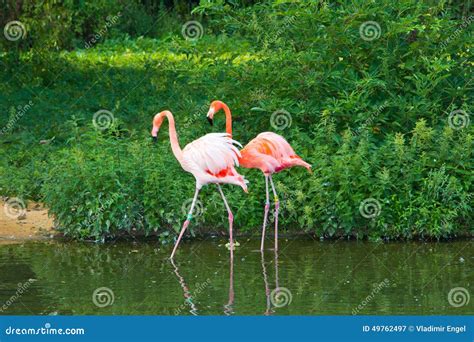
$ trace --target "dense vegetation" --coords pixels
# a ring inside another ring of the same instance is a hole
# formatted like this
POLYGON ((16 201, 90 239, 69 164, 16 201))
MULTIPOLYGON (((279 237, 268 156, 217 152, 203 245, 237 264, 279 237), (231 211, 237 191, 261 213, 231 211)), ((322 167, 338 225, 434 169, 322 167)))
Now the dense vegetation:
MULTIPOLYGON (((149 132, 153 113, 169 108, 175 115, 181 146, 208 132, 224 130, 224 115, 216 116, 214 129, 208 126, 205 117, 211 99, 224 99, 234 112, 234 138, 245 143, 262 131, 274 131, 285 136, 299 154, 313 165, 314 174, 296 168, 274 176, 282 202, 281 227, 291 233, 307 232, 321 236, 348 236, 377 238, 450 237, 473 233, 473 129, 469 122, 473 95, 472 26, 473 16, 469 17, 470 2, 405 0, 401 1, 286 1, 244 2, 203 1, 191 11, 192 4, 184 2, 111 2, 103 0, 85 3, 45 1, 41 7, 25 0, 21 9, 6 6, 9 14, 0 18, 5 22, 19 19, 27 30, 23 38, 13 41, 2 38, 0 100, 0 194, 46 202, 60 229, 71 237, 101 239, 123 233, 157 233, 164 241, 174 236, 186 214, 182 213, 193 193, 194 179, 182 170, 172 154, 164 128, 155 147, 150 143, 149 132), (200 39, 185 39, 181 32, 184 22, 197 19, 205 28, 200 39), (105 130, 95 128, 92 118, 99 109, 113 112, 114 122, 105 130), (364 23, 376 22, 375 32, 359 31, 364 23), (360 214, 366 202, 374 204, 365 215, 360 214), (283 121, 271 121, 274 113, 283 115, 283 121)), ((259 234, 263 214, 264 182, 258 171, 240 169, 251 182, 248 196, 236 187, 224 186, 235 214, 237 231, 259 234)), ((225 231, 227 215, 214 185, 201 192, 202 209, 191 227, 193 234, 203 228, 225 231)))

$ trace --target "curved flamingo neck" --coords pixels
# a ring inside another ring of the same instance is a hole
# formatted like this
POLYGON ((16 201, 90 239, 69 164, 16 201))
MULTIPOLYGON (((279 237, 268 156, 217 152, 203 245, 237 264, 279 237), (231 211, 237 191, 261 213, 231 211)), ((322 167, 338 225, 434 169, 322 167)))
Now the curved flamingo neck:
POLYGON ((156 116, 154 121, 154 125, 153 129, 157 132, 160 127, 165 116, 168 120, 169 124, 169 135, 172 151, 177 160, 181 163, 183 158, 183 153, 181 147, 180 147, 176 130, 175 125, 174 117, 170 111, 163 111, 156 116))
POLYGON ((223 102, 221 102, 222 109, 224 110, 226 118, 226 133, 228 133, 232 138, 232 117, 231 112, 228 106, 223 102))

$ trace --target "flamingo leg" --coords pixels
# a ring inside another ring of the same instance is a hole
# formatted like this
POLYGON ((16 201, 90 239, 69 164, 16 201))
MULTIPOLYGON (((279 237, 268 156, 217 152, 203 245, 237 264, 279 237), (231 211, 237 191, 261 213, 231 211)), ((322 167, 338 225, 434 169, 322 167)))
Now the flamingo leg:
MULTIPOLYGON (((234 246, 233 239, 233 215, 231 210, 228 204, 225 196, 219 184, 216 184, 220 193, 222 197, 226 208, 228 212, 229 227, 230 243, 230 247, 231 253, 233 250, 234 246)), ((232 253, 231 254, 231 258, 233 258, 233 253, 232 253)))
POLYGON ((265 208, 264 215, 264 219, 263 223, 262 232, 261 246, 260 250, 263 251, 264 249, 265 230, 266 228, 268 213, 270 205, 269 196, 269 192, 268 177, 269 176, 265 175, 266 196, 265 208))
POLYGON ((181 239, 189 224, 192 218, 192 214, 194 209, 200 189, 196 188, 195 194, 187 217, 183 224, 183 226, 176 242, 171 255, 170 259, 173 259, 175 253, 177 249, 181 239))
POLYGON ((279 250, 278 249, 278 221, 279 205, 279 201, 274 184, 272 178, 271 174, 269 177, 272 189, 274 195, 275 207, 275 251, 279 250))

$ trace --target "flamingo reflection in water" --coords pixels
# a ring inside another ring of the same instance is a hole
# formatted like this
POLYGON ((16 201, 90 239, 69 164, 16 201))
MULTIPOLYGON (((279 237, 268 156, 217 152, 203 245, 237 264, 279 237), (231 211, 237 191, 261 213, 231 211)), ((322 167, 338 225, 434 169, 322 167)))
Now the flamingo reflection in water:
MULTIPOLYGON (((179 272, 179 269, 172 259, 170 261, 174 269, 174 272, 178 279, 180 285, 183 290, 184 299, 186 304, 190 306, 189 312, 193 315, 198 316, 198 310, 196 306, 193 302, 193 298, 191 292, 184 279, 179 272)), ((234 260, 233 255, 233 251, 231 248, 230 253, 230 266, 229 279, 228 302, 224 306, 224 314, 228 316, 234 314, 233 303, 234 305, 234 293, 233 272, 234 260)), ((177 310, 178 314, 180 313, 180 310, 177 310)))
MULTIPOLYGON (((265 263, 265 256, 263 251, 261 251, 261 261, 263 277, 264 282, 265 286, 266 304, 266 310, 264 314, 264 315, 268 316, 274 313, 275 312, 272 308, 272 301, 271 299, 272 293, 270 290, 268 279, 268 275, 265 263)), ((275 249, 274 251, 274 255, 275 277, 275 289, 279 289, 279 285, 278 264, 278 253, 275 249)))
MULTIPOLYGON (((228 316, 235 314, 233 306, 235 298, 234 287, 234 277, 233 279, 234 263, 233 250, 230 250, 229 269, 229 282, 228 299, 227 304, 224 305, 224 314, 228 316)), ((272 292, 269 285, 268 276, 264 252, 261 252, 261 263, 264 283, 265 287, 266 305, 266 310, 263 315, 271 315, 275 312, 272 306, 276 306, 272 302, 272 292)), ((178 279, 180 285, 183 290, 184 299, 186 304, 190 306, 189 312, 193 315, 198 315, 198 310, 196 306, 193 302, 193 297, 183 277, 180 275, 178 266, 171 260, 174 270, 174 272, 178 279)), ((275 289, 279 289, 278 253, 275 249, 274 251, 274 259, 273 261, 275 269, 275 289)))
POLYGON ((233 254, 233 250, 231 247, 230 252, 230 261, 229 282, 229 293, 228 302, 224 307, 224 314, 228 316, 234 314, 233 306, 234 302, 234 294, 233 273, 233 269, 234 263, 233 254))
MULTIPOLYGON (((183 290, 184 297, 185 301, 185 305, 186 304, 190 306, 190 310, 189 311, 192 315, 197 316, 198 312, 197 308, 193 302, 193 299, 190 291, 183 277, 180 275, 179 270, 177 266, 171 258, 171 263, 174 269, 174 272, 177 277, 180 284, 183 290)), ((178 309, 178 315, 180 311, 178 309)))

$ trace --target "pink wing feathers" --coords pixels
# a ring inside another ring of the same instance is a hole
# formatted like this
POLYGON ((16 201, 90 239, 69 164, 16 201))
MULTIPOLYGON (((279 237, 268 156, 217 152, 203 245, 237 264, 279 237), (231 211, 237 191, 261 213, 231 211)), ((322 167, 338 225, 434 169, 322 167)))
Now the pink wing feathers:
POLYGON ((281 136, 272 132, 264 132, 261 133, 247 144, 241 151, 242 156, 240 160, 242 166, 248 168, 257 168, 261 170, 265 173, 274 173, 293 166, 301 166, 311 170, 311 165, 303 161, 294 151, 287 141, 281 136))

